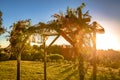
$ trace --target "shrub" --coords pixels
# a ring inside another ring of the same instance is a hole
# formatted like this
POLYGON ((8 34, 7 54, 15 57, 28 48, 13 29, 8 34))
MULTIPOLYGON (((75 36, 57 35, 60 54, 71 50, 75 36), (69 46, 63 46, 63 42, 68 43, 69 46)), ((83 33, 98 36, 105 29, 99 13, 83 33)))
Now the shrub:
POLYGON ((10 60, 16 60, 16 56, 18 56, 14 53, 11 53, 10 60))
POLYGON ((38 60, 43 59, 43 55, 40 53, 32 53, 32 55, 30 55, 34 58, 31 60, 38 60))
POLYGON ((118 69, 120 66, 120 64, 116 62, 112 62, 110 66, 111 68, 118 69))
POLYGON ((56 60, 57 61, 65 59, 64 58, 62 55, 58 54, 51 54, 46 57, 52 61, 56 60))
POLYGON ((21 59, 24 60, 32 60, 33 59, 33 55, 32 57, 31 53, 22 53, 21 55, 21 59))
POLYGON ((24 60, 30 60, 31 61, 43 59, 43 55, 42 57, 41 53, 25 53, 21 54, 21 59, 24 60))
POLYGON ((10 54, 3 51, 1 51, 0 54, 0 61, 2 61, 9 60, 9 59, 11 55, 10 54))

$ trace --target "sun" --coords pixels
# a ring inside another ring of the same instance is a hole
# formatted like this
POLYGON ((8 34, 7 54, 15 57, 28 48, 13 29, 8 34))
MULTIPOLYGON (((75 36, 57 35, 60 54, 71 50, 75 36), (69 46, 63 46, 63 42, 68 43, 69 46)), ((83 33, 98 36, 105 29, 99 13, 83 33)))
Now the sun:
POLYGON ((118 50, 119 48, 118 41, 116 37, 112 34, 108 33, 104 33, 106 34, 97 34, 96 39, 96 48, 99 49, 107 50, 110 49, 118 50))

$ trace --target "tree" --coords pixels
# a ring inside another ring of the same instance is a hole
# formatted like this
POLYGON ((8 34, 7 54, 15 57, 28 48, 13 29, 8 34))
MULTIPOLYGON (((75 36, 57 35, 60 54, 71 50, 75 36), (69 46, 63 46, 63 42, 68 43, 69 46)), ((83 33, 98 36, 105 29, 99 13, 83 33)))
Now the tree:
POLYGON ((24 46, 29 37, 32 33, 32 31, 30 29, 30 20, 24 20, 26 21, 21 20, 23 21, 18 21, 18 22, 13 24, 12 26, 12 30, 10 34, 10 40, 9 38, 11 49, 11 51, 16 54, 17 60, 17 80, 20 80, 20 66, 21 54, 24 50, 24 46))
POLYGON ((0 10, 0 35, 4 33, 5 31, 5 30, 2 26, 2 12, 0 10))

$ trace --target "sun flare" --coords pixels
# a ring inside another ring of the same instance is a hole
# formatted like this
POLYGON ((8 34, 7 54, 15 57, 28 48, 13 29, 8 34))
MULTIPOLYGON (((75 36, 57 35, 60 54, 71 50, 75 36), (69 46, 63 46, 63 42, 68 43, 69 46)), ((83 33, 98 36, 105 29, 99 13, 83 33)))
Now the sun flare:
POLYGON ((100 35, 102 34, 97 34, 96 39, 96 45, 97 49, 101 49, 105 50, 110 49, 118 50, 118 45, 119 47, 117 38, 113 35, 108 33, 109 34, 104 34, 100 35))

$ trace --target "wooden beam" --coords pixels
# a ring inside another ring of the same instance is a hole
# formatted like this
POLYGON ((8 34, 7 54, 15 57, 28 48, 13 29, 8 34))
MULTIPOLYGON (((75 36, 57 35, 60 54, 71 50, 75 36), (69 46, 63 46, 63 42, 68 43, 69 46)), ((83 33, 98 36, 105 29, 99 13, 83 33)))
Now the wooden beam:
POLYGON ((67 36, 65 32, 61 31, 59 32, 62 36, 62 37, 72 45, 74 46, 74 44, 73 40, 72 40, 67 36))
POLYGON ((59 35, 49 44, 48 48, 58 39, 60 35, 59 35))

